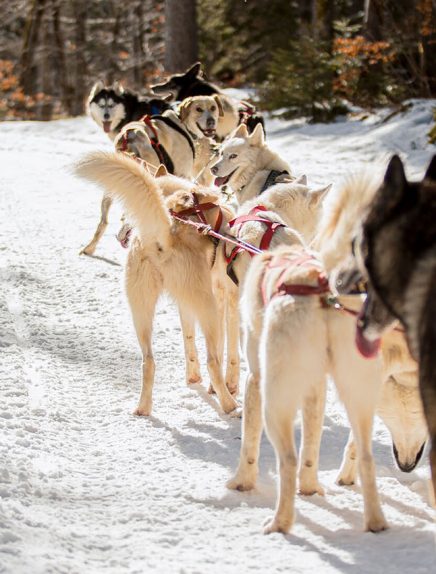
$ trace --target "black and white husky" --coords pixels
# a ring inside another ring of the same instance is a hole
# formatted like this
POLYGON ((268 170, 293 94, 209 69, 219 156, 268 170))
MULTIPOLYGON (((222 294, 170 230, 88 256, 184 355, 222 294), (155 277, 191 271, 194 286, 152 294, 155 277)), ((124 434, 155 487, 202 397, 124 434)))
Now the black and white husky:
POLYGON ((169 103, 163 99, 157 98, 140 98, 134 93, 124 89, 120 84, 116 83, 110 86, 105 86, 102 81, 96 82, 91 90, 88 100, 88 107, 89 113, 94 120, 108 135, 113 140, 127 123, 138 120, 145 115, 155 115, 160 114, 171 107, 169 103))

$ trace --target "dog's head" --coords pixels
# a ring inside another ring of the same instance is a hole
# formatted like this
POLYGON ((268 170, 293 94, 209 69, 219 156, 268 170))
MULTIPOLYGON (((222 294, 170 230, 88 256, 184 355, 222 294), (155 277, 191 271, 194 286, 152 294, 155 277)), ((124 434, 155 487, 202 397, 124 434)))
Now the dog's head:
POLYGON ((192 133, 198 138, 215 136, 219 118, 224 116, 223 106, 219 94, 209 96, 196 96, 185 99, 179 106, 179 115, 181 120, 192 133))
POLYGON ((175 100, 179 100, 179 93, 184 89, 189 86, 197 80, 201 78, 201 62, 197 62, 182 74, 175 74, 171 76, 164 82, 151 86, 152 91, 156 94, 171 94, 175 100))
POLYGON ((255 165, 258 154, 265 146, 264 134, 262 125, 258 124, 252 134, 249 134, 245 125, 241 124, 235 131, 231 137, 220 146, 217 160, 211 166, 211 171, 215 178, 215 184, 219 187, 235 182, 240 174, 246 169, 251 168, 255 165))
POLYGON ((102 81, 97 81, 92 88, 88 98, 88 106, 89 113, 94 120, 107 134, 111 134, 118 124, 122 121, 126 114, 125 106, 123 100, 124 89, 120 84, 116 83, 110 86, 105 86, 102 81))

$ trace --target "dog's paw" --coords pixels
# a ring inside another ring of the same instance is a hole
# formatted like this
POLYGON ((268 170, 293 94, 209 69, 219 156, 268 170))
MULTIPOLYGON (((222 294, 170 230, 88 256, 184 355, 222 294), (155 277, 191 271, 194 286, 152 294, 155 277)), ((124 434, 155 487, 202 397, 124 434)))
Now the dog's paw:
POLYGON ((286 534, 290 531, 292 524, 292 519, 285 520, 275 517, 272 519, 267 520, 264 525, 263 534, 280 533, 286 534))
POLYGON ((365 530, 369 532, 377 533, 388 529, 389 527, 382 513, 378 513, 377 515, 370 518, 365 521, 365 530))
POLYGON ((230 398, 226 398, 223 402, 222 407, 225 413, 228 414, 232 413, 239 407, 239 403, 230 396, 230 398))
POLYGON ((233 410, 230 414, 230 417, 235 418, 241 419, 243 414, 243 408, 241 405, 237 405, 239 406, 233 410))
POLYGON ((236 396, 238 395, 239 389, 239 384, 232 381, 228 381, 230 382, 226 382, 227 389, 228 389, 231 395, 236 396))
POLYGON ((212 384, 210 384, 208 388, 208 394, 209 394, 213 395, 217 393, 215 391, 212 384))
POLYGON ((240 492, 244 492, 252 490, 255 488, 255 484, 256 478, 242 477, 238 474, 232 478, 227 481, 226 487, 231 490, 236 490, 240 492))
POLYGON ((318 483, 316 484, 300 484, 299 490, 298 491, 300 495, 307 496, 311 496, 315 494, 317 494, 323 496, 325 495, 325 491, 323 487, 318 483))
POLYGON ((151 414, 152 408, 151 406, 147 407, 139 406, 134 410, 133 414, 136 416, 150 416, 151 414))
POLYGON ((95 251, 95 246, 91 246, 90 245, 86 246, 80 250, 79 255, 93 255, 95 251))
POLYGON ((340 486, 352 486, 355 484, 355 480, 354 476, 344 474, 340 474, 337 478, 336 480, 336 484, 340 486))
POLYGON ((192 373, 194 374, 187 375, 187 384, 190 385, 195 384, 199 384, 202 382, 202 378, 200 374, 198 374, 192 373))

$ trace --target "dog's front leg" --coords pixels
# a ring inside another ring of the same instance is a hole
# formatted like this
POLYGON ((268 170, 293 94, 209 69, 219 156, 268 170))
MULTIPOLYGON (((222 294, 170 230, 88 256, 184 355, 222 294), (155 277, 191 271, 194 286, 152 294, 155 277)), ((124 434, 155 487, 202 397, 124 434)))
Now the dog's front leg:
POLYGON ((227 346, 226 384, 231 394, 237 396, 239 388, 240 364, 239 343, 239 296, 237 288, 233 288, 227 292, 226 303, 226 322, 227 346))
POLYGON ((104 195, 101 204, 101 217, 96 231, 90 243, 81 250, 79 254, 91 255, 94 253, 97 245, 104 233, 108 224, 108 214, 110 207, 112 203, 112 199, 108 196, 104 195))
POLYGON ((318 480, 318 469, 320 445, 325 408, 326 384, 325 378, 323 378, 318 385, 314 385, 304 399, 303 408, 303 433, 301 443, 299 477, 299 492, 304 495, 311 495, 317 493, 323 495, 324 491, 318 480))
POLYGON ((354 440, 353 433, 350 431, 349 437, 345 448, 342 462, 337 479, 336 480, 337 484, 347 486, 355 484, 356 480, 357 472, 357 456, 356 445, 354 440))
POLYGON ((198 356, 195 341, 195 323, 190 312, 186 310, 179 304, 179 312, 183 336, 185 356, 186 376, 187 384, 191 384, 200 383, 202 379, 201 377, 198 356))

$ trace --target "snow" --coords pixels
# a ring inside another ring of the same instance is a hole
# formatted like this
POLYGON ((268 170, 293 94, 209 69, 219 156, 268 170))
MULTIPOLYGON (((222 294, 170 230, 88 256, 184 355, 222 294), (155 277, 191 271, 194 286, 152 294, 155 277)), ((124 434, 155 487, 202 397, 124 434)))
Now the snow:
MULTIPOLYGON (((221 414, 214 397, 208 396, 203 340, 198 336, 204 384, 189 389, 185 384, 181 333, 176 308, 168 299, 161 300, 155 321, 154 346, 157 366, 153 417, 140 419, 131 415, 139 396, 141 359, 123 290, 123 264, 126 255, 114 238, 119 226, 120 209, 116 207, 110 212, 110 225, 93 258, 78 255, 79 249, 91 238, 99 217, 100 192, 71 175, 71 164, 87 151, 112 147, 89 118, 44 123, 18 122, 0 124, 0 306, 0 572, 9 574, 94 573, 114 574, 159 572, 183 574, 311 572, 332 573, 434 573, 435 557, 434 516, 427 497, 428 458, 410 475, 394 469, 388 432, 378 419, 375 426, 374 445, 382 504, 391 529, 378 535, 362 532, 362 500, 359 487, 343 488, 334 483, 348 433, 347 421, 332 389, 329 393, 320 464, 325 497, 297 497, 297 519, 291 535, 262 535, 262 524, 272 513, 275 501, 275 461, 271 447, 264 437, 261 448, 261 469, 258 487, 252 494, 228 491, 224 484, 236 467, 240 443, 240 420, 221 414)), ((435 101, 414 100, 410 109, 381 122, 386 113, 373 114, 363 121, 351 117, 329 124, 309 124, 303 121, 267 121, 269 144, 291 162, 296 174, 307 173, 310 183, 338 183, 343 175, 365 166, 381 165, 395 151, 405 160, 409 177, 421 177, 435 148, 426 142, 435 101)))

